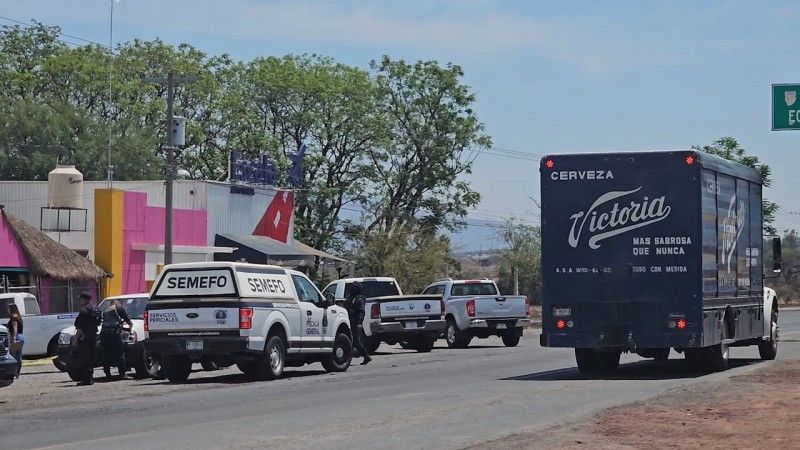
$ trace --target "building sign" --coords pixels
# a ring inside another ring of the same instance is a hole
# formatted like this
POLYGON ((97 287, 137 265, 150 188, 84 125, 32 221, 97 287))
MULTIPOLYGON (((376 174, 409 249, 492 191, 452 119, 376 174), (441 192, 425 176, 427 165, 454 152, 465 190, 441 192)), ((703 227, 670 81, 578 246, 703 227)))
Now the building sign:
POLYGON ((235 181, 243 183, 262 184, 274 186, 282 185, 286 187, 299 187, 303 181, 302 161, 306 150, 305 144, 302 144, 296 153, 290 153, 287 156, 291 164, 285 174, 280 174, 280 168, 272 161, 268 155, 262 155, 260 160, 253 161, 241 160, 241 152, 231 152, 229 166, 229 181, 235 181))

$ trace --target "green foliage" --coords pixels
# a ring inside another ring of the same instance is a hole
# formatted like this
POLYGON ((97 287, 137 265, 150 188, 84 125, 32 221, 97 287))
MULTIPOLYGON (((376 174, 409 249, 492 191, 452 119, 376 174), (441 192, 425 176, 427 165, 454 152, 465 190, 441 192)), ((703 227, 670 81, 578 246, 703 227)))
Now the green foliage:
MULTIPOLYGON (((768 188, 771 184, 771 169, 767 164, 761 163, 758 157, 746 154, 745 149, 741 147, 737 140, 732 137, 724 137, 714 141, 711 145, 701 146, 693 146, 692 148, 698 150, 724 158, 758 170, 761 174, 763 181, 763 186, 768 188)), ((779 207, 776 203, 769 201, 764 197, 762 204, 763 225, 765 233, 773 234, 777 233, 774 226, 775 216, 779 207)))
POLYGON ((539 227, 522 224, 517 220, 511 217, 498 232, 498 236, 502 239, 506 246, 499 254, 499 274, 498 285, 503 292, 526 295, 531 299, 536 301, 540 298, 541 276, 541 236, 539 227))

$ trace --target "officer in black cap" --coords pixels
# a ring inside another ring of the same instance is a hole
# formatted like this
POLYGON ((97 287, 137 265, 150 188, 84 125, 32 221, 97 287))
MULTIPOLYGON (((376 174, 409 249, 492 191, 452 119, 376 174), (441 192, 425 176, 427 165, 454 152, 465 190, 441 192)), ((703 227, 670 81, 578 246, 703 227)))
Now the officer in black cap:
POLYGON ((96 359, 97 332, 101 319, 101 312, 95 305, 91 303, 92 297, 88 292, 83 292, 79 295, 82 305, 74 324, 76 329, 75 341, 73 345, 77 347, 82 378, 78 385, 83 386, 94 384, 93 375, 94 364, 96 359))
POLYGON ((347 310, 352 331, 353 339, 353 347, 359 351, 363 358, 361 365, 367 365, 372 359, 360 339, 362 330, 362 326, 365 315, 365 300, 362 294, 363 290, 362 284, 357 281, 348 284, 348 293, 344 303, 347 310))

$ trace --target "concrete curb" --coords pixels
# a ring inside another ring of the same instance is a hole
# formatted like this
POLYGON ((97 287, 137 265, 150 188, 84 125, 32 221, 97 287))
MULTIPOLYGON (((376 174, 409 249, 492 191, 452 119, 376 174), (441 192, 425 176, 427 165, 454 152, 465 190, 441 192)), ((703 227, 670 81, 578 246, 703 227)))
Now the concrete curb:
POLYGON ((52 357, 47 357, 39 359, 31 360, 25 360, 23 357, 23 367, 37 366, 42 365, 51 364, 52 362, 56 357, 54 356, 52 357))

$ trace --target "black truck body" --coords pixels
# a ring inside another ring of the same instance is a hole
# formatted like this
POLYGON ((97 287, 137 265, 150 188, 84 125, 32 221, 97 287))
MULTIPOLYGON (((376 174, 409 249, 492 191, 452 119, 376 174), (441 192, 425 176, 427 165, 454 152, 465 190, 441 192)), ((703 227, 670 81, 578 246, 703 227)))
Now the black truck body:
POLYGON ((759 171, 712 155, 692 150, 686 151, 634 152, 549 155, 541 160, 542 264, 542 346, 574 348, 581 371, 616 370, 621 351, 635 352, 643 356, 666 360, 672 347, 689 358, 721 370, 727 367, 727 346, 760 344, 769 360, 769 347, 777 351, 777 302, 771 289, 766 296, 763 283, 762 180, 759 171), (775 335, 773 340, 771 317, 774 308, 775 335))

